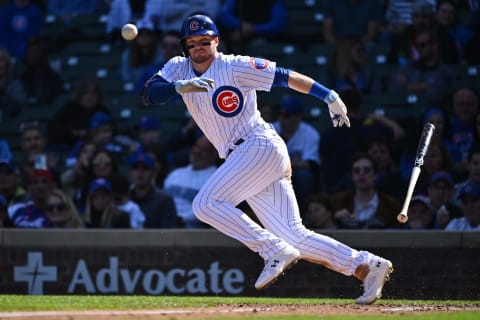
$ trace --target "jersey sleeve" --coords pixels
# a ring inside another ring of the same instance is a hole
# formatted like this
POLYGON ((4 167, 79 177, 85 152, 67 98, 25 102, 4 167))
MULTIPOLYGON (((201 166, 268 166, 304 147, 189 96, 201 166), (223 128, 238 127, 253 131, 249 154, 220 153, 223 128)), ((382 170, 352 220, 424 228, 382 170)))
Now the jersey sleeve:
POLYGON ((232 63, 232 69, 237 85, 243 87, 247 90, 270 91, 275 77, 276 63, 272 61, 262 58, 258 58, 246 56, 236 56, 235 60, 232 63))
POLYGON ((181 79, 179 79, 180 70, 186 59, 186 58, 178 56, 176 56, 168 61, 157 73, 158 75, 164 79, 169 82, 173 82, 181 79))

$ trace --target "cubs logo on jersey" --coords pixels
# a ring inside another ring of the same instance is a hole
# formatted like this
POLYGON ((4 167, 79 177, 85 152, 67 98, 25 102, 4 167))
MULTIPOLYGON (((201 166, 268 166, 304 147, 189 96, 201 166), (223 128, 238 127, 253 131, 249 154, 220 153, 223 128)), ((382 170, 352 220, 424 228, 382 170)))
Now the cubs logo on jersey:
POLYGON ((231 117, 235 116, 240 113, 243 108, 243 104, 244 100, 242 94, 239 89, 231 86, 222 86, 217 89, 214 94, 212 98, 212 103, 214 108, 217 113, 225 117, 231 117))
POLYGON ((250 64, 254 69, 261 70, 267 68, 269 64, 269 61, 265 59, 252 57, 250 59, 250 64))

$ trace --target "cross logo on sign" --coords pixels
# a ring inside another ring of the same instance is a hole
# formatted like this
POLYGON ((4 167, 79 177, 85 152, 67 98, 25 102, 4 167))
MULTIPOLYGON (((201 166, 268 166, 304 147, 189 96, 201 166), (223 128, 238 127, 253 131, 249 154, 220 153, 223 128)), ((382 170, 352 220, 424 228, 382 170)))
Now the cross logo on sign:
POLYGON ((28 294, 33 295, 43 295, 43 284, 46 280, 51 282, 57 280, 57 266, 47 266, 43 265, 43 254, 40 252, 29 252, 27 259, 27 265, 23 266, 14 267, 14 282, 28 282, 28 294))

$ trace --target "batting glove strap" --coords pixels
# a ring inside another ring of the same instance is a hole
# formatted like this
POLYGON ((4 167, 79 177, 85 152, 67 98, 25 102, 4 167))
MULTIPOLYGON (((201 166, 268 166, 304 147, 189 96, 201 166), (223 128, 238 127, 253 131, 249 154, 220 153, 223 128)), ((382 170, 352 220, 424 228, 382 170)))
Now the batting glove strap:
POLYGON ((183 93, 196 92, 206 92, 210 89, 214 87, 214 80, 206 77, 199 77, 188 80, 179 80, 175 82, 175 89, 179 94, 183 93))

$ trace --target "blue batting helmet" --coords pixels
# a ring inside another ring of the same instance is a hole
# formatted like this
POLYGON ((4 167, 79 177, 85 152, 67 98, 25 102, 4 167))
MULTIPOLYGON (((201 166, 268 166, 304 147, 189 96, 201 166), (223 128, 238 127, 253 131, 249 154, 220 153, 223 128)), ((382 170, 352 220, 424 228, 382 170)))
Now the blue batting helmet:
POLYGON ((218 36, 219 34, 217 26, 211 18, 205 15, 194 15, 189 17, 183 22, 181 30, 182 36, 181 41, 188 37, 196 35, 203 35, 218 36))

